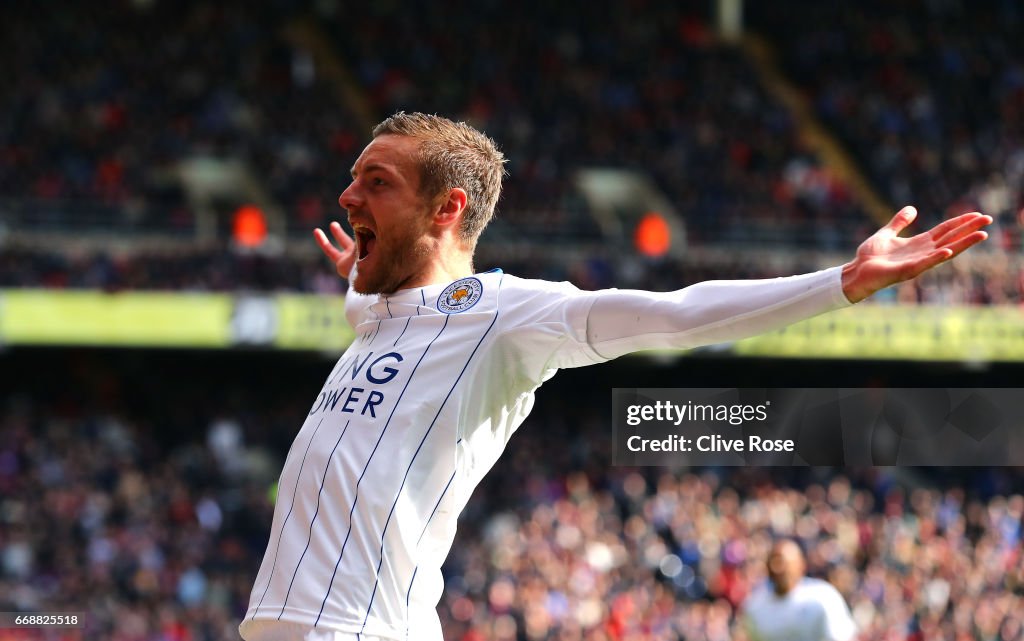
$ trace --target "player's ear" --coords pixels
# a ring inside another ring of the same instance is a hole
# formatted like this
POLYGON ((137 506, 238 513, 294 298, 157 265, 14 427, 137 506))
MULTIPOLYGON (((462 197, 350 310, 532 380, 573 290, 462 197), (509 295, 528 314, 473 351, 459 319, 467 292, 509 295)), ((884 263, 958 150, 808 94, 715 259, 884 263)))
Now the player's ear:
POLYGON ((454 188, 448 191, 447 196, 442 196, 439 204, 434 214, 434 222, 439 225, 443 226, 458 225, 466 208, 468 201, 468 196, 464 189, 458 188, 454 188))

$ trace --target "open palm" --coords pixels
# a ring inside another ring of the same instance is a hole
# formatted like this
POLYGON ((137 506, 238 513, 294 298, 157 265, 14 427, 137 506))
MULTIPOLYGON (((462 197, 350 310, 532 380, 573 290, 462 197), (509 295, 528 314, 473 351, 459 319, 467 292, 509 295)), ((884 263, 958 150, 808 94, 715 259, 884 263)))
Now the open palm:
POLYGON ((849 300, 856 302, 883 288, 915 277, 927 270, 955 256, 987 238, 987 233, 980 229, 991 223, 992 218, 977 212, 967 213, 948 220, 923 233, 905 239, 898 235, 916 218, 917 212, 914 207, 908 206, 899 211, 892 220, 859 246, 855 259, 843 268, 843 290, 849 300))

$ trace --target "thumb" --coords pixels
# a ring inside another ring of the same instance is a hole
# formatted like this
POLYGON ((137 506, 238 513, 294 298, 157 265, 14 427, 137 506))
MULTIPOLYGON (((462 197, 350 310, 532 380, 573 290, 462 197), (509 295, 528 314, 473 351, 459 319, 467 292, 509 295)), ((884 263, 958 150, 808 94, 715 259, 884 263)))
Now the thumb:
POLYGON ((897 235, 913 222, 917 215, 917 211, 915 207, 911 206, 906 206, 897 213, 883 229, 889 232, 894 236, 897 235))

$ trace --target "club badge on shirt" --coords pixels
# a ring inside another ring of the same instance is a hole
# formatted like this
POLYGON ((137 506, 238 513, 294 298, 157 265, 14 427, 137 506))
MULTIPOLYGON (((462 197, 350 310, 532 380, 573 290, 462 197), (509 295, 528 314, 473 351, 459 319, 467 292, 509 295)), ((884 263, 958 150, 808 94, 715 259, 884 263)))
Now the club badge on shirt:
POLYGON ((440 294, 437 301, 437 309, 448 314, 453 314, 463 312, 471 308, 478 302, 482 295, 483 286, 480 280, 474 277, 467 277, 454 282, 447 286, 440 294))

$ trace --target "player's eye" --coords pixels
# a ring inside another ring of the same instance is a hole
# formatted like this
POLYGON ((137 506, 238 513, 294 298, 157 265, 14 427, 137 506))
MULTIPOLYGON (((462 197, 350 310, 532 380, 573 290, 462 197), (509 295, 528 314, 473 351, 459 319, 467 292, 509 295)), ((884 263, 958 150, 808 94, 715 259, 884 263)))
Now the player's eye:
POLYGON ((375 186, 382 186, 386 184, 386 183, 383 179, 379 177, 376 177, 372 179, 372 184, 375 186))

